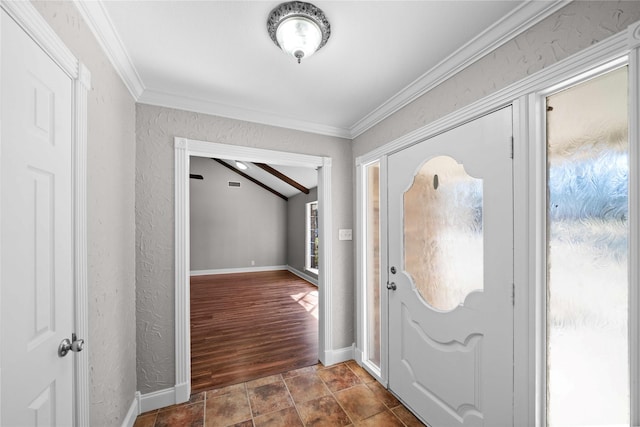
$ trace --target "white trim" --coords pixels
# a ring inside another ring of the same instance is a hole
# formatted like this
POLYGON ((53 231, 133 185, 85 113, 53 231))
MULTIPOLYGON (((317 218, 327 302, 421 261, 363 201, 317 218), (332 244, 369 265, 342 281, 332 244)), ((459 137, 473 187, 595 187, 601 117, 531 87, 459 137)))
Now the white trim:
POLYGON ((546 2, 531 1, 525 2, 510 13, 464 45, 385 102, 350 127, 351 138, 355 138, 416 99, 450 78, 481 58, 570 3, 570 1, 558 1, 546 2))
POLYGON ((563 60, 539 71, 488 96, 394 140, 356 158, 356 164, 367 163, 374 160, 425 140, 483 115, 490 111, 496 110, 510 104, 521 96, 548 88, 563 81, 567 75, 576 75, 608 63, 626 55, 628 51, 627 42, 627 33, 622 31, 563 60))
POLYGON ((87 161, 87 119, 88 115, 87 98, 91 79, 89 70, 78 60, 35 8, 31 2, 20 2, 0 0, 0 6, 52 59, 73 81, 73 167, 74 261, 74 329, 79 338, 83 338, 88 348, 74 355, 74 397, 73 401, 75 426, 89 425, 90 421, 89 356, 91 339, 89 334, 88 309, 87 242, 86 203, 87 161))
MULTIPOLYGON (((640 117, 640 22, 628 27, 629 43, 632 49, 629 54, 629 157, 629 231, 630 235, 628 260, 640 260, 640 184, 640 132, 640 125, 638 121, 640 117)), ((640 288, 640 265, 636 262, 629 262, 629 283, 630 287, 629 296, 630 307, 629 320, 629 331, 631 394, 631 404, 630 409, 632 426, 640 426, 640 288)))
MULTIPOLYGON (((75 332, 77 336, 84 339, 89 349, 91 344, 89 325, 89 315, 87 243, 88 238, 87 217, 87 142, 88 92, 91 87, 89 70, 83 64, 79 63, 79 74, 74 83, 75 101, 74 109, 75 113, 74 182, 74 211, 75 218, 74 222, 75 292, 75 332)), ((90 425, 90 389, 89 350, 75 353, 74 362, 75 366, 76 422, 77 426, 90 425)))
POLYGON ((317 288, 318 284, 318 279, 315 278, 307 274, 288 265, 286 267, 287 271, 288 271, 302 279, 316 286, 317 288))
POLYGON ((238 268, 213 269, 203 270, 193 270, 190 272, 190 276, 217 275, 223 274, 246 273, 259 272, 274 271, 287 270, 287 265, 280 265, 278 266, 258 266, 238 268))
POLYGON ((138 406, 139 413, 142 413, 158 409, 180 403, 184 401, 177 399, 176 386, 144 394, 137 393, 139 403, 138 406))
POLYGON ((0 5, 47 54, 70 76, 75 79, 78 77, 78 60, 58 36, 41 15, 30 2, 20 1, 16 1, 0 0, 0 5))
POLYGON ((101 1, 89 1, 73 0, 82 17, 88 27, 94 35, 99 44, 132 96, 135 100, 139 99, 144 90, 144 85, 123 43, 114 27, 110 18, 101 1))
MULTIPOLYGON (((389 378, 389 354, 388 350, 389 346, 389 291, 385 292, 386 287, 386 283, 390 278, 389 273, 390 268, 388 247, 389 243, 389 238, 388 215, 389 211, 386 207, 388 206, 388 156, 383 156, 380 160, 380 175, 379 179, 380 185, 380 283, 381 290, 380 295, 381 306, 380 321, 380 333, 381 351, 380 374, 383 384, 388 384, 389 378)), ((365 360, 365 367, 369 363, 365 360)))
POLYGON ((331 158, 207 142, 178 137, 174 139, 175 152, 175 273, 175 327, 176 401, 171 403, 180 403, 189 400, 191 375, 189 275, 188 268, 190 264, 189 247, 189 170, 190 156, 211 157, 244 161, 258 161, 273 164, 319 168, 318 193, 321 234, 321 262, 318 281, 319 295, 319 359, 324 363, 326 359, 325 355, 331 351, 331 335, 332 321, 331 317, 332 261, 332 248, 331 169, 331 158))
POLYGON ((181 146, 188 147, 190 156, 208 157, 213 153, 221 159, 241 159, 242 161, 255 162, 264 161, 279 165, 296 166, 312 168, 318 168, 323 166, 322 157, 310 155, 255 148, 243 146, 230 145, 184 138, 176 137, 175 142, 176 146, 181 146))
POLYGON ((74 0, 83 18, 134 98, 137 102, 166 107, 181 109, 240 120, 337 137, 353 139, 458 72, 568 4, 565 0, 560 1, 542 2, 532 1, 524 3, 453 53, 413 82, 370 112, 348 128, 343 128, 300 120, 264 111, 259 111, 171 93, 157 89, 146 88, 136 69, 101 0, 92 1, 74 0))
POLYGON ((355 224, 353 237, 355 240, 355 275, 356 284, 355 291, 356 311, 355 324, 354 360, 361 365, 364 359, 364 351, 366 340, 366 320, 365 316, 366 310, 365 294, 364 290, 366 285, 365 264, 366 239, 365 216, 365 181, 364 177, 365 169, 365 165, 355 164, 355 224))
POLYGON ((513 397, 514 417, 513 425, 529 425, 535 410, 535 390, 532 386, 530 379, 535 376, 535 355, 529 351, 530 347, 529 337, 533 335, 535 328, 534 318, 530 313, 531 306, 528 302, 535 300, 535 290, 533 286, 528 286, 530 274, 533 269, 530 248, 528 244, 530 232, 535 231, 533 226, 530 230, 531 219, 529 191, 530 177, 529 163, 530 159, 529 152, 528 116, 529 112, 526 95, 513 102, 513 182, 512 186, 514 211, 513 224, 514 251, 513 255, 514 310, 513 317, 514 327, 513 347, 514 367, 513 379, 515 392, 513 397), (515 331, 529 331, 526 335, 515 331))
POLYGON ((332 291, 333 287, 332 250, 333 240, 332 201, 331 158, 326 157, 322 159, 322 166, 318 171, 318 206, 320 237, 320 248, 318 282, 319 294, 318 300, 319 316, 318 328, 319 332, 319 360, 327 366, 327 354, 333 347, 333 318, 331 310, 333 303, 332 291))
POLYGON ((350 345, 352 346, 334 350, 329 350, 325 351, 323 365, 326 366, 330 366, 339 363, 354 359, 355 351, 355 344, 350 345))
POLYGON ((362 366, 363 360, 363 353, 361 349, 354 343, 354 350, 353 359, 361 366, 362 366))
POLYGON ((213 115, 233 119, 302 131, 311 133, 350 139, 351 135, 349 130, 333 126, 296 119, 264 111, 253 110, 246 108, 188 96, 169 93, 164 91, 153 89, 145 89, 137 101, 141 103, 213 115))
POLYGON ((141 413, 139 409, 140 393, 136 392, 134 396, 133 400, 121 425, 123 427, 133 427, 135 423, 137 416, 141 413))
MULTIPOLYGON (((176 385, 185 383, 190 384, 191 380, 190 319, 190 286, 189 276, 190 254, 189 197, 190 193, 188 179, 190 167, 190 159, 187 144, 179 144, 176 139, 175 150, 175 367, 176 371, 175 376, 176 385)), ((176 403, 186 402, 190 396, 190 390, 187 386, 187 393, 180 398, 176 403)))

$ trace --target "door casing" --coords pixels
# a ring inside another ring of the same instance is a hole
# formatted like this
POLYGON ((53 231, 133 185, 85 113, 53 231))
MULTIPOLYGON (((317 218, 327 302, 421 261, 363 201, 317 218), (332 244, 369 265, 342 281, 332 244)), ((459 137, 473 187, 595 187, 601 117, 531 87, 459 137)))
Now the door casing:
MULTIPOLYGON (((320 240, 320 264, 318 281, 319 301, 319 360, 327 366, 342 360, 336 360, 332 348, 332 245, 331 158, 216 143, 176 137, 174 142, 175 148, 175 299, 176 372, 175 399, 171 404, 185 402, 189 399, 191 390, 190 324, 189 271, 189 156, 210 157, 252 162, 258 161, 276 164, 318 168, 318 193, 320 240)), ((142 410, 156 409, 143 406, 142 410)))

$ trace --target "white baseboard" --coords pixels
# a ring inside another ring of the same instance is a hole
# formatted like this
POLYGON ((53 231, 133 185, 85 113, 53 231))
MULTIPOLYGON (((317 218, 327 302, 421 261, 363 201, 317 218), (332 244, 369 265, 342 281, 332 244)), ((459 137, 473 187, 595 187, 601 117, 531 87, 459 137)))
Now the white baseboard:
POLYGON ((361 365, 363 361, 363 351, 359 348, 354 345, 354 359, 357 363, 361 365))
POLYGON ((287 266, 286 269, 293 274, 311 283, 317 287, 318 285, 318 279, 305 273, 290 266, 287 266))
POLYGON ((186 382, 184 383, 178 384, 176 384, 175 388, 174 386, 176 403, 182 403, 188 401, 190 398, 191 391, 191 387, 190 383, 186 382))
POLYGON ((287 265, 281 265, 279 266, 266 266, 258 267, 260 266, 241 268, 213 269, 207 270, 194 270, 190 272, 190 276, 213 275, 223 274, 242 273, 272 271, 287 270, 287 265))
POLYGON ((157 409, 179 403, 176 400, 176 392, 175 387, 165 389, 140 395, 139 404, 139 412, 142 413, 157 409))
POLYGON ((354 358, 354 343, 350 347, 342 348, 343 349, 329 350, 325 351, 324 357, 324 361, 325 366, 329 366, 346 361, 350 360, 354 358))
POLYGON ((139 409, 140 392, 136 392, 133 400, 122 424, 122 427, 133 427, 135 423, 137 416, 141 413, 139 409))

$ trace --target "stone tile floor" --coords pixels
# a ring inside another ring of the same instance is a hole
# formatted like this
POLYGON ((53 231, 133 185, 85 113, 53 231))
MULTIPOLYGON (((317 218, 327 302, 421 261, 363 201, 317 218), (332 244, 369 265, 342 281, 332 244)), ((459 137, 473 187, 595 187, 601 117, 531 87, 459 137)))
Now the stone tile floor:
POLYGON ((352 360, 347 362, 327 367, 320 365, 311 366, 239 384, 194 394, 188 402, 144 413, 137 417, 134 427, 229 427, 252 427, 275 426, 281 427, 306 426, 350 426, 411 427, 424 425, 391 394, 352 360))

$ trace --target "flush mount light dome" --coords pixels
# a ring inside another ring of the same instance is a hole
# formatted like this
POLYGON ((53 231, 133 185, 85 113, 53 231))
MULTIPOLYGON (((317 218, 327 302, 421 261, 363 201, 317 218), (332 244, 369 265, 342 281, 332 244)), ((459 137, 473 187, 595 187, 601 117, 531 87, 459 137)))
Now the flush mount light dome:
POLYGON ((310 56, 326 44, 331 32, 330 25, 322 10, 312 4, 299 1, 283 3, 272 10, 267 21, 267 29, 272 41, 285 52, 297 59, 299 64, 302 59, 310 56))

